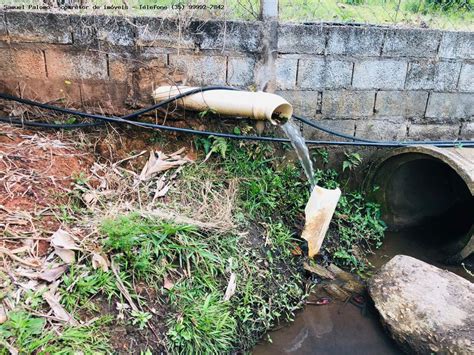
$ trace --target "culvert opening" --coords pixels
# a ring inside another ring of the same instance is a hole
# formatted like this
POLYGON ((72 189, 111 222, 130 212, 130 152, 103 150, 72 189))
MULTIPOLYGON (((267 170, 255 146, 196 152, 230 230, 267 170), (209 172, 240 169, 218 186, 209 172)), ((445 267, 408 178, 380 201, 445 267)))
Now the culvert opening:
POLYGON ((380 188, 375 192, 375 197, 382 207, 383 217, 389 227, 388 238, 399 238, 410 244, 412 248, 419 248, 411 253, 426 254, 425 259, 437 259, 432 261, 445 261, 457 253, 467 245, 472 237, 474 216, 474 198, 466 182, 452 166, 438 158, 427 154, 415 153, 405 153, 392 156, 379 165, 372 183, 380 188))

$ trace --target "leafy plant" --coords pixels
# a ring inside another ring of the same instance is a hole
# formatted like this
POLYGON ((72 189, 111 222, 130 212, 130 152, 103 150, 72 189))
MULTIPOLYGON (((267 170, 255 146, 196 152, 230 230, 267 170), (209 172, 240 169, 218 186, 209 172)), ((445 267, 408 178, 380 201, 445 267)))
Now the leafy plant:
POLYGON ((141 331, 147 325, 148 321, 152 318, 152 314, 148 312, 138 311, 133 311, 131 312, 132 320, 132 324, 134 325, 138 325, 138 327, 141 331))
POLYGON ((95 325, 65 328, 59 335, 55 332, 51 330, 45 331, 46 320, 42 318, 35 317, 24 311, 20 310, 9 313, 9 318, 4 324, 0 325, 0 346, 0 355, 7 355, 7 344, 11 345, 21 354, 30 354, 34 353, 47 354, 67 354, 81 352, 86 353, 108 352, 110 349, 107 343, 106 337, 102 332, 98 332, 95 325))
POLYGON ((346 152, 344 153, 347 159, 343 161, 343 171, 345 171, 347 169, 352 170, 360 165, 362 161, 362 159, 359 153, 348 153, 346 152))

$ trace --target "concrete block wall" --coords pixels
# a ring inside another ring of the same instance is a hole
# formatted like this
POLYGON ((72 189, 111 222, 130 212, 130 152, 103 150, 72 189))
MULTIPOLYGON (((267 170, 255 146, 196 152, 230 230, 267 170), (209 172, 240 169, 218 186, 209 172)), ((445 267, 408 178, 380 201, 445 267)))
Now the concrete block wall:
MULTIPOLYGON (((384 27, 342 26, 311 24, 280 25, 278 44, 277 77, 278 93, 292 101, 297 111, 320 120, 329 127, 335 127, 359 137, 383 139, 453 139, 457 138, 472 139, 472 119, 474 115, 474 33, 440 31, 420 29, 392 29, 384 27)), ((308 130, 307 136, 313 138, 324 138, 319 132, 308 130)))
MULTIPOLYGON (((271 43, 266 43, 264 31, 269 27, 260 22, 174 20, 145 17, 125 17, 87 16, 24 12, 0 12, 0 90, 43 101, 61 100, 65 105, 116 114, 150 104, 152 88, 163 84, 224 85, 253 89, 261 85, 262 64, 270 62, 271 69, 263 72, 273 76, 276 91, 294 105, 296 113, 318 120, 327 126, 355 136, 380 139, 472 139, 474 108, 474 33, 366 26, 323 24, 278 24, 271 43), (266 46, 270 46, 275 58, 271 62, 264 55, 266 46)), ((319 132, 309 129, 304 133, 311 138, 329 138, 319 132)))

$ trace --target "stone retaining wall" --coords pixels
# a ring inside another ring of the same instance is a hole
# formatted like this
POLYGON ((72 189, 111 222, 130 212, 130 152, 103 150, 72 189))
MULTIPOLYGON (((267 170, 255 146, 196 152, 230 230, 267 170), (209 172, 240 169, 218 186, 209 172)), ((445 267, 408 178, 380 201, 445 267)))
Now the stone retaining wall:
MULTIPOLYGON (((331 24, 276 24, 277 33, 266 37, 264 31, 270 27, 261 22, 179 21, 147 17, 78 16, 57 13, 7 12, 0 13, 0 90, 43 101, 60 100, 70 106, 117 114, 151 103, 150 93, 154 87, 175 82, 197 85, 228 85, 245 88, 259 88, 267 78, 273 78, 276 92, 287 98, 295 107, 295 112, 321 121, 327 126, 356 136, 378 139, 431 139, 474 138, 474 33, 431 30, 331 24), (264 53, 273 53, 274 60, 268 60, 264 53)), ((307 135, 313 138, 324 138, 320 133, 308 130, 307 135)))

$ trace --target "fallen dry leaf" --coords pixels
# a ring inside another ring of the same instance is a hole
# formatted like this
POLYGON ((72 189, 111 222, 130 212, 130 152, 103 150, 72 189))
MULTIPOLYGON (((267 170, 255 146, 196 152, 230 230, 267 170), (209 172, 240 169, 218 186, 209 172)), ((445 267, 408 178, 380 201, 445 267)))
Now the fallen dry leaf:
POLYGON ((70 250, 80 250, 80 249, 76 244, 74 240, 70 235, 69 233, 61 229, 58 229, 53 235, 51 239, 51 244, 55 247, 57 247, 70 250))
POLYGON ((164 278, 164 283, 163 287, 168 290, 169 290, 174 286, 174 282, 166 275, 164 278))
POLYGON ((55 247, 55 253, 67 264, 71 264, 75 262, 75 252, 72 250, 64 249, 59 247, 55 247))
POLYGON ((70 264, 74 263, 75 259, 75 254, 74 250, 81 250, 76 244, 74 240, 69 233, 59 228, 53 235, 51 239, 51 244, 54 248, 56 253, 66 264, 70 264))
POLYGON ((51 289, 48 291, 43 293, 43 297, 50 307, 57 318, 71 325, 78 325, 78 322, 64 309, 60 303, 60 299, 58 294, 54 293, 55 292, 51 289))
POLYGON ((102 271, 106 272, 109 270, 109 266, 110 264, 107 258, 106 257, 96 253, 93 253, 92 256, 92 265, 94 269, 98 269, 99 267, 102 271))
POLYGON ((231 273, 231 275, 229 281, 224 297, 224 301, 228 301, 235 293, 236 289, 236 275, 235 273, 231 273))
POLYGON ((0 304, 0 324, 2 324, 7 321, 8 317, 7 319, 7 314, 4 306, 0 304))
POLYGON ((149 159, 145 165, 139 177, 140 181, 144 181, 149 180, 152 176, 156 174, 185 164, 191 162, 187 157, 183 157, 179 154, 184 151, 184 147, 176 152, 168 156, 160 151, 152 152, 151 150, 149 159))
POLYGON ((37 274, 37 278, 48 282, 52 282, 56 281, 59 277, 61 277, 64 272, 68 269, 68 265, 62 265, 60 266, 54 267, 40 272, 37 274))

